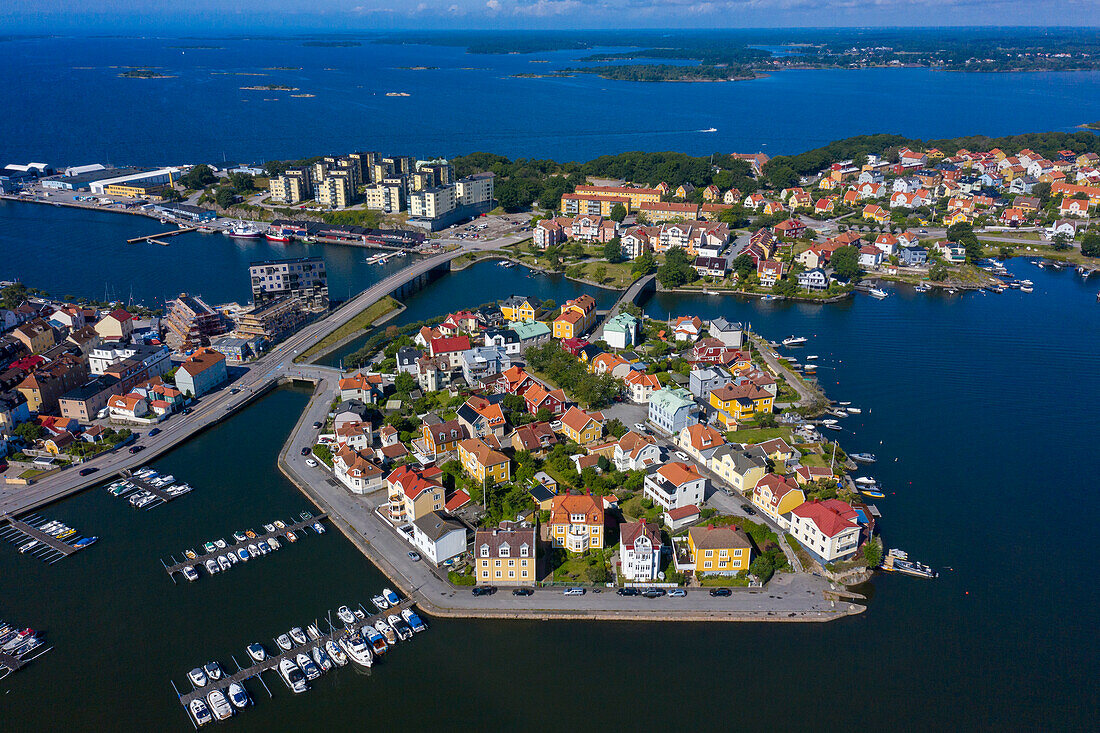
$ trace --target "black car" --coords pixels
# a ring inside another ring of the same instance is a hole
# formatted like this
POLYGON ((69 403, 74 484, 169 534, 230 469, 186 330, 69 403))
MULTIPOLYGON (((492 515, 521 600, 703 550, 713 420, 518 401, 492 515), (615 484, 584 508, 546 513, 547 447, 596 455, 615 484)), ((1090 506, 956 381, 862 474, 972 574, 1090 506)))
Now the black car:
POLYGON ((756 514, 755 510, 751 506, 747 504, 741 504, 741 508, 746 514, 751 516, 756 514))
POLYGON ((649 588, 644 591, 642 595, 647 598, 658 598, 666 595, 666 591, 662 589, 658 588, 649 588))
POLYGON ((186 415, 190 414, 193 410, 193 408, 187 407, 182 412, 182 414, 186 415))
POLYGON ((144 446, 136 445, 129 448, 129 453, 134 454, 144 450, 144 446))
POLYGON ((310 455, 311 451, 312 450, 308 447, 303 447, 301 451, 301 456, 306 456, 310 455))
POLYGON ((100 469, 97 467, 87 467, 79 471, 79 476, 86 476, 95 473, 100 469))
POLYGON ((474 596, 483 596, 492 595, 496 591, 495 587, 491 586, 475 586, 471 591, 474 596))
POLYGON ((231 388, 229 391, 230 394, 237 394, 241 391, 240 388, 231 388))
POLYGON ((533 595, 533 590, 529 588, 517 588, 512 590, 512 596, 528 596, 533 595))
POLYGON ((713 597, 728 597, 732 595, 732 591, 727 588, 715 588, 710 591, 710 595, 713 597))
POLYGON ((316 429, 319 429, 323 427, 323 423, 319 421, 313 423, 313 427, 316 429))
POLYGON ((618 595, 623 596, 639 596, 639 591, 634 588, 621 588, 616 591, 618 595))
POLYGON ((151 437, 158 435, 161 431, 159 428, 153 428, 148 432, 148 436, 151 437))

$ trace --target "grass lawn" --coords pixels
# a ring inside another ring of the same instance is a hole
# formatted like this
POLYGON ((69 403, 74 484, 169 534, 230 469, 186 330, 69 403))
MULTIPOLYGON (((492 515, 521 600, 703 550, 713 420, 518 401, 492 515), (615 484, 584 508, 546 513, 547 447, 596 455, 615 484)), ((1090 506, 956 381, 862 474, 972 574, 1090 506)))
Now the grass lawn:
POLYGON ((1040 256, 1054 260, 1059 260, 1077 265, 1083 264, 1089 267, 1100 267, 1100 258, 1089 257, 1082 255, 1079 249, 1071 249, 1063 251, 1056 251, 1052 246, 1030 242, 1023 242, 1019 245, 1014 245, 1010 243, 987 240, 979 240, 988 252, 996 253, 1000 247, 1007 246, 1013 249, 1015 256, 1040 256), (1030 246, 1030 252, 1025 248, 1030 246))
POLYGON ((346 337, 368 328, 374 321, 400 307, 400 303, 390 296, 386 296, 365 309, 343 325, 333 331, 312 347, 295 359, 295 362, 307 360, 313 355, 334 344, 346 337))
POLYGON ((732 432, 732 441, 742 443, 757 443, 778 437, 782 438, 790 444, 792 443, 791 433, 791 429, 786 427, 778 427, 774 428, 745 428, 732 432))
POLYGON ((707 575, 703 574, 698 577, 700 585, 704 587, 747 587, 749 582, 747 578, 738 578, 734 576, 729 576, 707 575))
MULTIPOLYGON (((582 556, 568 556, 564 562, 553 570, 553 579, 557 582, 578 582, 587 583, 591 582, 588 578, 586 571, 593 563, 591 562, 592 556, 590 553, 582 556)), ((609 574, 608 577, 614 577, 609 574)))
POLYGON ((808 467, 820 467, 827 468, 829 464, 829 459, 822 455, 817 453, 803 453, 801 460, 802 464, 808 467))

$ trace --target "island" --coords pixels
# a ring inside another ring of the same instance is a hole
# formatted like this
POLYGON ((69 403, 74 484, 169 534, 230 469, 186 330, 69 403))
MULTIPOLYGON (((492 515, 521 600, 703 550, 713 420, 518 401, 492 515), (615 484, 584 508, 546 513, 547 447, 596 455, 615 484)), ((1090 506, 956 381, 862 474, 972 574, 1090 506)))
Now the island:
POLYGON ((121 78, 152 79, 163 79, 174 78, 175 75, 165 73, 156 69, 146 68, 134 68, 117 74, 121 78))
POLYGON ((269 85, 245 86, 240 87, 241 90, 272 91, 298 91, 298 87, 292 87, 284 85, 270 84, 269 85))
POLYGON ((362 43, 358 41, 306 41, 301 45, 308 47, 333 48, 360 47, 362 43))
POLYGON ((543 76, 551 76, 581 74, 595 74, 604 79, 624 81, 659 82, 720 82, 756 79, 759 75, 744 67, 729 66, 653 64, 631 64, 567 68, 556 74, 548 74, 543 76))

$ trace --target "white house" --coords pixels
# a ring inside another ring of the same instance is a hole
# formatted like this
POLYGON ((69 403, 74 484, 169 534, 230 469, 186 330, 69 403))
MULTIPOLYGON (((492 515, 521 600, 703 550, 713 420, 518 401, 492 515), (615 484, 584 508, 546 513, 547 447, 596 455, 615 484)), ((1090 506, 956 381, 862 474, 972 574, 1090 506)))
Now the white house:
POLYGON ((618 314, 603 327, 603 338, 611 349, 624 349, 634 345, 638 342, 640 324, 638 319, 628 313, 623 312, 618 314))
POLYGON ((690 392, 681 388, 672 387, 659 390, 653 393, 650 398, 648 416, 649 421, 659 429, 669 434, 677 434, 684 427, 697 421, 698 408, 690 392))
POLYGON ((658 376, 635 370, 631 370, 623 379, 629 399, 633 402, 641 404, 649 402, 653 394, 661 389, 658 376))
POLYGON ((805 548, 827 562, 831 562, 855 554, 859 541, 860 528, 856 521, 857 514, 851 506, 837 499, 805 502, 790 511, 790 534, 805 548))
POLYGON ((829 278, 825 271, 820 268, 814 268, 802 272, 798 274, 798 285, 808 290, 824 290, 828 288, 829 278))
POLYGON ((383 471, 358 452, 350 447, 344 445, 333 457, 333 470, 336 477, 352 492, 358 494, 366 494, 383 488, 383 471))
POLYGON ((620 556, 621 572, 627 581, 642 582, 656 580, 660 571, 660 560, 662 548, 661 531, 656 523, 650 524, 644 519, 637 522, 624 523, 620 527, 620 556))
POLYGON ((630 431, 625 434, 616 444, 613 457, 613 462, 617 470, 621 471, 640 470, 660 462, 660 449, 653 437, 630 431))
POLYGON ((467 545, 467 534, 464 525, 437 511, 432 511, 413 521, 413 543, 423 557, 438 566, 444 562, 465 552, 467 545))
POLYGON ((883 253, 881 249, 873 245, 864 245, 860 249, 858 262, 861 268, 868 270, 875 269, 881 264, 883 257, 883 253))
POLYGON ((744 337, 744 329, 742 323, 729 321, 723 317, 719 317, 712 320, 709 324, 709 335, 721 341, 725 345, 731 348, 740 349, 743 343, 744 337))
POLYGON ((667 511, 690 505, 702 504, 705 493, 706 480, 693 465, 680 462, 673 462, 661 466, 656 472, 647 475, 644 481, 644 495, 667 511))
POLYGON ((109 413, 111 418, 128 419, 144 418, 149 414, 149 407, 147 401, 141 396, 137 394, 113 395, 108 402, 109 413))

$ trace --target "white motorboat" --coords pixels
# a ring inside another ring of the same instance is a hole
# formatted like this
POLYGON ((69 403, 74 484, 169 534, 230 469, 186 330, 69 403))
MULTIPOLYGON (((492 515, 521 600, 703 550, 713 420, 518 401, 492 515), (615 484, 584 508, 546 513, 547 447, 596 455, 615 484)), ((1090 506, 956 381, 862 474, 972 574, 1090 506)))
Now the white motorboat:
POLYGON ((888 292, 880 288, 871 288, 868 293, 873 297, 877 299, 884 299, 888 297, 888 292))
POLYGON ((262 662, 268 657, 265 649, 260 643, 253 643, 247 647, 247 652, 252 659, 257 662, 262 662))
POLYGON ((845 408, 848 413, 853 414, 861 414, 862 411, 861 408, 854 407, 848 406, 850 407, 845 408))
POLYGON ((316 533, 321 534, 325 533, 325 529, 323 525, 319 522, 315 522, 312 526, 316 533))
POLYGON ((396 644, 397 636, 394 630, 383 620, 379 619, 374 623, 374 628, 385 637, 387 643, 390 645, 396 644))
POLYGON ((325 642, 325 649, 330 659, 338 666, 344 666, 347 662, 347 657, 337 644, 331 639, 325 642))
POLYGON ((259 550, 255 544, 249 544, 247 548, 249 553, 253 557, 257 557, 261 554, 259 550))
POLYGON ((859 463, 873 463, 876 461, 876 457, 870 453, 853 453, 848 456, 859 463))
POLYGON ((866 477, 859 477, 853 480, 857 485, 864 486, 873 486, 877 484, 876 480, 873 478, 868 476, 866 477))
POLYGON ((340 645, 352 662, 367 668, 371 667, 373 663, 373 657, 368 646, 359 632, 353 632, 348 635, 340 639, 340 645))
POLYGON ((238 709, 245 709, 251 702, 247 692, 241 683, 234 682, 229 685, 228 692, 229 701, 238 709))
POLYGON ((303 645, 307 643, 307 638, 300 627, 294 627, 289 632, 290 638, 298 645, 303 645))
POLYGON ((225 549, 227 546, 225 539, 219 539, 215 541, 215 546, 219 549, 225 549))
POLYGON ((337 611, 338 618, 347 625, 351 625, 355 623, 355 617, 354 615, 347 606, 341 606, 337 611))
POLYGON ((218 720, 225 720, 229 718, 233 715, 233 709, 221 690, 216 689, 207 694, 207 701, 213 713, 214 717, 218 720))
POLYGON ((286 651, 293 649, 293 644, 287 634, 282 634, 275 640, 280 648, 286 651))
POLYGON ((400 600, 396 593, 392 589, 388 588, 384 588, 382 592, 383 596, 390 605, 391 606, 397 606, 400 602, 400 600))
POLYGON ((410 607, 402 610, 401 614, 403 619, 407 622, 414 632, 419 633, 427 630, 426 625, 420 617, 410 607))
POLYGON ((321 634, 319 630, 315 624, 309 624, 307 627, 306 632, 309 638, 313 640, 317 640, 321 638, 321 634))
POLYGON ((216 560, 213 559, 209 559, 205 562, 205 566, 208 572, 212 575, 220 572, 220 568, 216 560))
POLYGON ((191 582, 198 580, 199 576, 197 572, 193 566, 184 566, 182 573, 185 578, 186 579, 191 582))
POLYGON ((200 688, 206 686, 208 683, 208 679, 202 668, 193 668, 188 674, 189 679, 195 688, 200 688))
POLYGON ((242 561, 246 562, 251 558, 248 552, 245 548, 241 548, 236 551, 237 557, 242 561))
POLYGON ((809 340, 805 337, 804 337, 791 336, 781 342, 783 346, 788 347, 805 345, 809 340))
POLYGON ((314 663, 321 669, 322 673, 329 671, 333 668, 333 663, 328 657, 322 646, 313 647, 312 654, 314 663))
POLYGON ((273 524, 267 523, 269 524, 264 524, 264 528, 266 532, 271 533, 275 532, 275 527, 273 524))
POLYGON ((387 623, 394 631, 400 640, 404 641, 412 638, 413 634, 412 630, 404 622, 398 614, 392 614, 387 617, 387 623))
POLYGON ((834 425, 838 424, 838 420, 834 419, 824 419, 820 422, 826 426, 834 425))
POLYGON ((311 681, 321 676, 321 671, 314 663, 306 653, 298 653, 295 659, 297 666, 305 673, 307 680, 311 681))
POLYGON ((362 608, 358 608, 354 610, 355 619, 362 620, 366 619, 366 614, 362 608))
POLYGON ((225 557, 228 559, 231 565, 239 564, 240 560, 238 556, 233 552, 229 552, 225 557))
POLYGON ((223 676, 223 672, 220 666, 215 660, 204 665, 204 670, 208 678, 212 681, 220 680, 223 676))
POLYGON ((213 718, 204 700, 200 698, 195 698, 189 705, 190 712, 196 723, 200 727, 212 721, 213 718))
POLYGON ((279 662, 278 673, 290 690, 297 694, 306 692, 309 688, 305 675, 290 659, 284 659, 279 662))
POLYGON ((804 358, 808 361, 816 360, 820 357, 817 355, 808 355, 804 358))
POLYGON ((274 551, 280 549, 280 545, 276 539, 273 537, 266 541, 270 549, 274 551))
POLYGON ((217 559, 219 566, 222 570, 227 570, 231 568, 231 564, 225 555, 220 555, 217 559))
POLYGON ((388 609, 389 605, 387 601, 380 595, 376 595, 371 598, 372 603, 380 612, 388 609))

